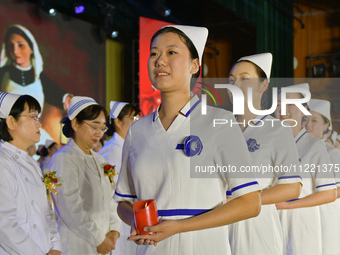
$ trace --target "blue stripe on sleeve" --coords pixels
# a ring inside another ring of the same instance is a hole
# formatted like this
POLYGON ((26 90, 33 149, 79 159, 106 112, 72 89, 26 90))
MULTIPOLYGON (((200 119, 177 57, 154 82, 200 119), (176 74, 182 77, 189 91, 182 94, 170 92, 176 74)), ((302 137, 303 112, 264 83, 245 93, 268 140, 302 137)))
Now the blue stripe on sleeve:
POLYGON ((250 186, 254 185, 258 185, 258 182, 257 181, 253 181, 253 182, 246 183, 235 187, 231 189, 231 193, 235 192, 237 190, 250 186))
POLYGON ((206 212, 211 211, 211 209, 169 209, 167 210, 158 210, 158 215, 161 216, 194 216, 205 213, 206 212))
POLYGON ((302 180, 301 176, 295 175, 297 176, 282 176, 278 178, 279 180, 282 179, 298 178, 302 180))
POLYGON ((336 184, 335 183, 331 183, 331 184, 320 185, 315 188, 318 188, 328 186, 336 186, 336 184))
POLYGON ((135 195, 133 195, 121 194, 116 191, 115 190, 115 194, 121 197, 133 198, 137 198, 137 196, 135 195))

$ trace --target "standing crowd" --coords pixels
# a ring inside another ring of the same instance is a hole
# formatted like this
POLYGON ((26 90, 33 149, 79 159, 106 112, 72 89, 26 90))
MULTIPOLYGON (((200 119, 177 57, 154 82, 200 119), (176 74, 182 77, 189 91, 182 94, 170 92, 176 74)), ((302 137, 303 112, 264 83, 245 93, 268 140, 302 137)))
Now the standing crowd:
MULTIPOLYGON (((278 95, 278 107, 273 115, 256 115, 245 101, 244 114, 235 116, 231 112, 210 106, 206 106, 206 114, 201 113, 201 101, 197 95, 192 95, 191 90, 200 74, 203 53, 209 30, 203 27, 172 25, 160 28, 151 39, 148 67, 150 83, 161 92, 161 104, 155 112, 139 119, 140 109, 133 104, 111 101, 109 113, 91 97, 75 96, 71 99, 63 125, 63 133, 70 141, 59 149, 57 142, 49 139, 39 153, 44 156, 38 164, 27 151, 41 138, 40 112, 43 106, 40 99, 28 94, 0 92, 0 159, 1 163, 0 194, 0 254, 57 255, 61 254, 78 255, 106 254, 171 255, 205 254, 228 255, 340 255, 340 249, 340 192, 336 192, 340 184, 340 137, 333 131, 329 100, 312 99, 303 105, 312 115, 305 115, 297 105, 288 104, 285 116, 281 112, 281 91, 278 95), (133 203, 150 199, 156 200, 160 224, 145 227, 146 235, 138 235, 134 223, 133 203), (231 171, 220 172, 212 176, 192 177, 193 166, 229 166, 238 170, 246 166, 295 167, 298 171, 273 171, 268 173, 231 171), (45 171, 52 171, 61 184, 52 195, 53 200, 48 199, 44 179, 45 171), (105 134, 113 137, 96 153, 94 149, 105 134), (108 165, 114 165, 117 174, 110 179, 103 170, 108 165), (240 125, 213 125, 214 119, 223 119, 240 125), (291 126, 282 126, 276 119, 283 120, 291 126)), ((251 97, 253 109, 266 110, 266 93, 269 87, 273 57, 271 52, 241 57, 229 71, 229 83, 241 90, 246 99, 251 97)), ((34 77, 36 64, 31 62, 33 52, 31 39, 16 30, 6 36, 6 48, 1 53, 19 60, 13 65, 20 70, 31 70, 34 77)), ((291 92, 285 95, 288 100, 305 98, 305 93, 291 92)), ((309 90, 309 84, 285 84, 291 88, 309 90)), ((229 96, 232 102, 236 98, 230 91, 229 96)), ((9 83, 14 86, 15 80, 9 83)))

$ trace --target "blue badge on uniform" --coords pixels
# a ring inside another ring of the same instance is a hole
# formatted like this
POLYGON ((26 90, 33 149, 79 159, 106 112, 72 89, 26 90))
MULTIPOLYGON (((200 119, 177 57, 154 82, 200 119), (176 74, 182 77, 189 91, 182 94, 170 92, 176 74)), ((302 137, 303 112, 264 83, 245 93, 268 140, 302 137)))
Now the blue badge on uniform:
POLYGON ((248 138, 247 145, 248 145, 248 149, 250 152, 254 152, 254 151, 259 149, 260 146, 255 139, 250 138, 249 140, 248 138))
POLYGON ((190 135, 185 139, 184 144, 178 144, 176 148, 177 149, 183 149, 184 153, 189 157, 194 157, 192 156, 200 155, 203 149, 203 145, 199 137, 198 136, 190 135))

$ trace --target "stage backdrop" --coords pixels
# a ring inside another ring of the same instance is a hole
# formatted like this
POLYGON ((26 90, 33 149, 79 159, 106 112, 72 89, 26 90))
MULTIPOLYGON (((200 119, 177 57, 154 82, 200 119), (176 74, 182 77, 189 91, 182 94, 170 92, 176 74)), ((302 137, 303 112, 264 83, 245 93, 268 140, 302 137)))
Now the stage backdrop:
MULTIPOLYGON (((9 26, 15 24, 19 24, 27 28, 33 35, 36 41, 43 60, 43 70, 40 77, 43 89, 44 98, 42 118, 43 130, 43 136, 40 143, 44 144, 46 138, 52 139, 60 144, 62 141, 60 120, 65 116, 65 111, 68 107, 65 95, 69 93, 73 95, 93 97, 100 104, 105 105, 105 41, 98 40, 91 32, 91 24, 86 22, 68 17, 64 17, 58 13, 56 17, 51 17, 35 5, 30 3, 8 0, 1 0, 0 5, 0 33, 1 47, 4 41, 4 34, 9 26)), ((4 90, 5 86, 0 89, 4 90)))

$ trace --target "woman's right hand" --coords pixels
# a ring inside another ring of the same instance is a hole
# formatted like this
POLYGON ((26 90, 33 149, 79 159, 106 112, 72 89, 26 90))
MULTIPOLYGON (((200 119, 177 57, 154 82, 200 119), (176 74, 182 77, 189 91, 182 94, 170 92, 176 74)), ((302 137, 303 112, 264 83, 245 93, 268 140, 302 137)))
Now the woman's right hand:
POLYGON ((115 246, 112 242, 109 237, 106 236, 103 242, 98 246, 97 247, 97 252, 100 254, 107 254, 112 251, 115 247, 115 246))

